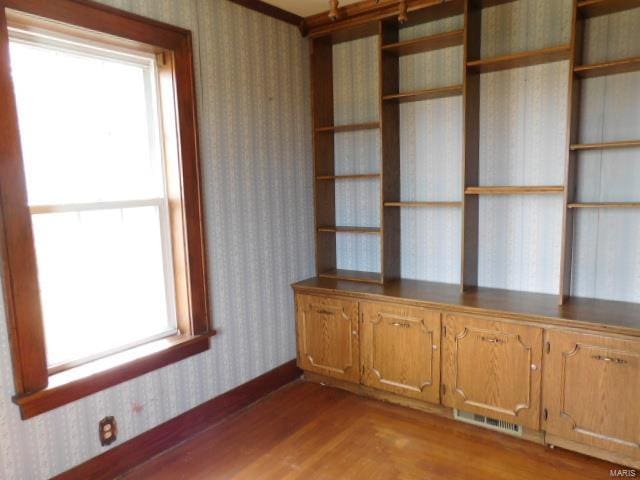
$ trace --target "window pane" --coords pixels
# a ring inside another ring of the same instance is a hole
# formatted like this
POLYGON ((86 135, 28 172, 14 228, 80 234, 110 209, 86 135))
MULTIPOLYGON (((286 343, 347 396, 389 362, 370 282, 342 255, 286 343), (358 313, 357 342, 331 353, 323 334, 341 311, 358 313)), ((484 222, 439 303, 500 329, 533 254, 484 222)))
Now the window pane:
POLYGON ((33 222, 45 329, 48 363, 54 365, 91 356, 175 329, 175 325, 169 312, 163 267, 163 255, 158 207, 140 207, 124 209, 33 215, 33 222))
POLYGON ((152 59, 127 62, 107 57, 102 58, 48 47, 12 41, 10 46, 13 77, 17 102, 29 201, 30 205, 89 202, 162 197, 163 191, 155 97, 154 66, 152 59))

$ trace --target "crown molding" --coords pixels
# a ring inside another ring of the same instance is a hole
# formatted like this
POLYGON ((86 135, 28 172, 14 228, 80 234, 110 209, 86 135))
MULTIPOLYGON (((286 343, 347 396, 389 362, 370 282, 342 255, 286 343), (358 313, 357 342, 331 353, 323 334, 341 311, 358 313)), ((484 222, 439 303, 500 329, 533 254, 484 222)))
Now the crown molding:
MULTIPOLYGON (((327 35, 348 28, 361 27, 376 21, 397 17, 401 0, 365 0, 338 8, 338 16, 337 20, 331 20, 328 15, 328 11, 305 18, 302 30, 303 34, 315 37, 327 35)), ((407 0, 407 9, 408 13, 435 7, 431 12, 437 17, 440 13, 444 16, 450 15, 452 11, 459 10, 462 14, 463 0, 407 0)))

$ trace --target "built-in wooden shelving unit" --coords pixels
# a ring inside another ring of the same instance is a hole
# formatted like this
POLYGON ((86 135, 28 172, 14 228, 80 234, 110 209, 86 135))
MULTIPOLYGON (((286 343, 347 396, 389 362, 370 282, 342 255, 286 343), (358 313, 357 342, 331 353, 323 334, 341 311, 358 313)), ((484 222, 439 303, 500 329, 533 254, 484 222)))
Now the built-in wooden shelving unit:
POLYGON ((640 0, 573 0, 570 38, 558 38, 558 45, 488 57, 483 56, 482 43, 488 32, 482 32, 482 17, 488 8, 497 8, 521 0, 451 0, 440 2, 417 1, 410 4, 408 24, 400 24, 397 19, 397 10, 384 6, 376 7, 376 15, 366 22, 359 20, 345 21, 342 31, 338 26, 324 25, 322 30, 312 32, 312 67, 315 135, 314 140, 316 187, 316 226, 318 235, 317 268, 320 277, 386 284, 400 278, 400 253, 401 213, 406 209, 460 208, 461 226, 461 289, 471 291, 478 288, 481 209, 494 204, 484 196, 530 196, 526 202, 544 202, 546 206, 554 204, 539 196, 559 196, 562 200, 563 221, 559 291, 559 303, 565 302, 571 296, 575 217, 579 211, 590 209, 598 215, 601 209, 640 209, 640 202, 630 201, 602 202, 577 196, 579 159, 587 151, 640 148, 640 139, 585 141, 580 129, 582 83, 596 77, 640 71, 640 57, 613 58, 597 63, 584 62, 583 47, 586 40, 587 19, 640 7, 640 0), (568 94, 566 149, 563 168, 564 180, 562 185, 483 185, 480 176, 480 135, 481 83, 486 73, 533 66, 559 61, 568 62, 567 88, 568 94), (406 102, 422 102, 454 96, 461 97, 463 110, 461 172, 461 199, 415 198, 401 199, 400 170, 400 108, 406 102), (360 38, 377 34, 379 47, 379 119, 352 125, 335 125, 333 115, 332 69, 332 47, 334 43, 360 38), (400 62, 411 61, 410 56, 459 46, 464 50, 460 67, 463 71, 461 84, 427 86, 408 91, 401 90, 400 62), (335 187, 336 181, 380 180, 380 227, 357 227, 335 226, 335 187), (379 130, 382 164, 380 173, 372 173, 337 175, 334 168, 334 133, 373 129, 379 130), (371 234, 381 236, 380 272, 357 272, 337 269, 335 236, 342 233, 371 234), (458 15, 464 16, 464 27, 406 39, 402 28, 458 15))

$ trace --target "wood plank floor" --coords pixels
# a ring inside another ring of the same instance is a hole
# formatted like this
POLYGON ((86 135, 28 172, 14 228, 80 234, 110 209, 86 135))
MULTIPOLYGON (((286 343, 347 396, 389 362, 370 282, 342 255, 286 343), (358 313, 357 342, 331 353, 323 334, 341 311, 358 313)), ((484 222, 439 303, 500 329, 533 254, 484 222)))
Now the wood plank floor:
POLYGON ((560 449, 551 450, 543 446, 425 413, 361 397, 333 388, 298 381, 287 386, 246 410, 205 431, 173 449, 136 468, 123 477, 130 479, 189 479, 358 479, 375 480, 400 479, 539 480, 606 479, 614 465, 560 449))

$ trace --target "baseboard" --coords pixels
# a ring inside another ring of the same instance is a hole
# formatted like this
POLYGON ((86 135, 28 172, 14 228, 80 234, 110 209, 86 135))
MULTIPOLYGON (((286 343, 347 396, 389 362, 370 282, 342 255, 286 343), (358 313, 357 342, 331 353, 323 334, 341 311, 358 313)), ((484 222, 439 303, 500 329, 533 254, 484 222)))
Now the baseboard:
POLYGON ((77 479, 110 480, 128 471, 164 451, 215 424, 232 414, 248 406, 274 391, 300 377, 302 372, 297 368, 295 360, 292 360, 256 378, 194 408, 108 451, 56 476, 53 480, 73 480, 77 479))

